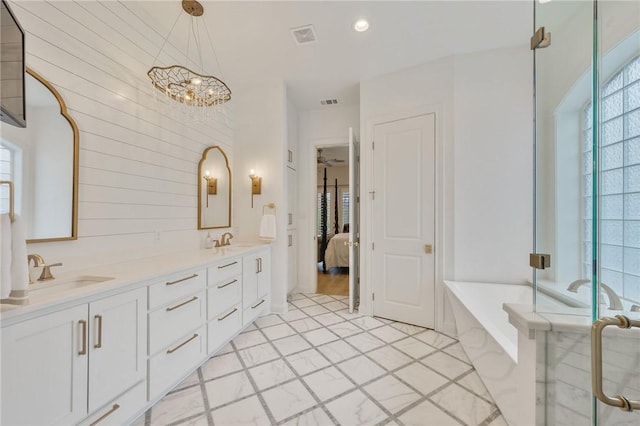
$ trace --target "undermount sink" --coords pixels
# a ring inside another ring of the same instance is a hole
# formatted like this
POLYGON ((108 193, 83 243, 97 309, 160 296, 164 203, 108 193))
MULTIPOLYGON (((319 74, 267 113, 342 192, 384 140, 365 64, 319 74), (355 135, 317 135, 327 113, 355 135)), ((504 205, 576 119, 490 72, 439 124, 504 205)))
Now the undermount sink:
POLYGON ((39 295, 43 294, 44 292, 55 291, 55 292, 76 289, 107 281, 114 279, 113 277, 94 276, 84 275, 73 278, 61 280, 53 279, 55 280, 33 283, 29 288, 30 293, 35 293, 39 295))

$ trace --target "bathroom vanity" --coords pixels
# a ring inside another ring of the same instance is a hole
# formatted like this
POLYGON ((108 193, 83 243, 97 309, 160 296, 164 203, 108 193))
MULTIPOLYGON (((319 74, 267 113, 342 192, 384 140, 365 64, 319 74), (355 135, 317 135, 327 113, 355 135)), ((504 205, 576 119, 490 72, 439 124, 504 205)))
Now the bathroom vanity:
POLYGON ((91 269, 73 277, 62 277, 30 293, 31 304, 19 307, 2 305, 1 322, 2 424, 20 425, 67 424, 127 424, 140 415, 256 319, 268 312, 270 303, 270 245, 237 245, 209 250, 193 250, 91 269))

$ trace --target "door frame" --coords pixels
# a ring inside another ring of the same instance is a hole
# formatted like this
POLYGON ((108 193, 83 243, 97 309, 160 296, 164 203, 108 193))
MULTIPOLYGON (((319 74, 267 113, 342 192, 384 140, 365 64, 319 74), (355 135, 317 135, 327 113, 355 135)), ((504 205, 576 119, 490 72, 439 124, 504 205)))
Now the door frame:
POLYGON ((438 104, 421 106, 406 110, 372 116, 366 120, 365 134, 361 139, 361 201, 361 233, 360 237, 361 257, 361 266, 360 301, 360 313, 374 316, 372 299, 373 287, 372 241, 373 231, 373 207, 371 193, 374 189, 372 145, 375 125, 377 125, 422 115, 435 114, 435 127, 435 225, 434 258, 435 302, 435 330, 455 335, 455 324, 450 310, 445 307, 444 277, 453 277, 453 238, 454 212, 453 205, 454 199, 453 188, 453 145, 444 146, 445 135, 444 105, 438 104), (451 219, 445 221, 447 211, 451 219), (451 164, 445 168, 445 160, 451 164), (449 262, 444 261, 451 258, 449 262))
POLYGON ((307 204, 309 215, 307 222, 307 226, 304 231, 310 238, 305 238, 308 244, 307 249, 309 256, 305 261, 303 258, 304 266, 299 266, 307 269, 309 276, 309 284, 303 291, 317 292, 317 251, 316 226, 315 214, 317 206, 316 192, 317 188, 317 148, 324 148, 344 146, 348 147, 349 143, 348 132, 347 126, 344 137, 338 137, 314 139, 310 141, 307 161, 309 173, 308 185, 306 189, 303 202, 307 204))

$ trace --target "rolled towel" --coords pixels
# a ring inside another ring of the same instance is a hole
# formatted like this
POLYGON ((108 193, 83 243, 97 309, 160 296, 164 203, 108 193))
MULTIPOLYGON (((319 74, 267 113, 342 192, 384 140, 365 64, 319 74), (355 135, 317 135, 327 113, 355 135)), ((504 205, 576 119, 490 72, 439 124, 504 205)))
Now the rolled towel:
POLYGON ((24 292, 28 291, 29 283, 29 277, 26 242, 23 222, 20 216, 16 214, 11 225, 11 249, 12 253, 11 270, 11 276, 13 296, 22 297, 27 296, 24 292))
POLYGON ((266 214, 262 216, 260 226, 259 237, 263 240, 271 241, 275 240, 276 236, 276 219, 275 215, 271 214, 266 214))
POLYGON ((10 220, 9 214, 2 214, 0 217, 0 299, 5 299, 9 297, 12 287, 11 271, 12 257, 11 221, 10 220))

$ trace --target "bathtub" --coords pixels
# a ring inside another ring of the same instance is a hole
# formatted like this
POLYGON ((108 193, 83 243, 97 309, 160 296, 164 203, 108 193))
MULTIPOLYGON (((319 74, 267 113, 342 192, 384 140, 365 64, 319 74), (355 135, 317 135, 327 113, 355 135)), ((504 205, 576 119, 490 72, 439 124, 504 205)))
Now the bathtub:
POLYGON ((522 334, 509 322, 507 313, 503 309, 503 303, 532 304, 532 287, 525 285, 517 285, 445 281, 447 297, 453 309, 459 341, 483 382, 509 425, 535 425, 536 366, 535 341, 522 334))

